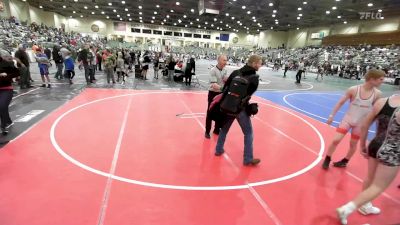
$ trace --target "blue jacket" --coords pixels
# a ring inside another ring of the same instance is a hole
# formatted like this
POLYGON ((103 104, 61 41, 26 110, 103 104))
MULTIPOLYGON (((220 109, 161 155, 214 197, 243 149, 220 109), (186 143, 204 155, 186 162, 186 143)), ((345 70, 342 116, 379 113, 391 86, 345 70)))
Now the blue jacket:
POLYGON ((74 69, 74 61, 72 57, 70 57, 64 60, 65 68, 66 70, 70 70, 73 71, 74 69))

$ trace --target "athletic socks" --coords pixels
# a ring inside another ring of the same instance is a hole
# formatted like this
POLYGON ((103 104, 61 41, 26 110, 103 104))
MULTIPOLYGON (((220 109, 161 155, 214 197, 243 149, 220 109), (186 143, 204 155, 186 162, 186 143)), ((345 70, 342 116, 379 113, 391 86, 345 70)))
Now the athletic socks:
POLYGON ((342 225, 347 225, 347 217, 352 213, 355 211, 356 207, 355 203, 351 201, 344 205, 336 209, 337 215, 342 225))

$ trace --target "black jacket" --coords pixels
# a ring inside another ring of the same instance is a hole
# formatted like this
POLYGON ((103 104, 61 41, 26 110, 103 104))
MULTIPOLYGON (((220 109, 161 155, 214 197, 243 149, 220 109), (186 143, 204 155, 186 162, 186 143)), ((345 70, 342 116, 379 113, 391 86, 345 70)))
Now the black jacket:
POLYGON ((55 62, 56 63, 63 63, 63 59, 60 52, 60 48, 55 46, 53 49, 52 53, 53 59, 55 62))
MULTIPOLYGON (((247 65, 244 66, 238 70, 233 71, 226 82, 224 86, 224 93, 226 92, 231 83, 233 78, 241 74, 245 77, 248 76, 254 75, 256 74, 256 70, 253 68, 247 65)), ((247 92, 250 97, 257 89, 259 84, 259 78, 258 76, 254 76, 249 79, 249 84, 247 92)))
POLYGON ((0 77, 0 87, 5 87, 12 86, 12 79, 19 76, 19 70, 15 67, 13 62, 11 62, 3 60, 0 59, 0 73, 5 73, 8 75, 5 77, 0 77))

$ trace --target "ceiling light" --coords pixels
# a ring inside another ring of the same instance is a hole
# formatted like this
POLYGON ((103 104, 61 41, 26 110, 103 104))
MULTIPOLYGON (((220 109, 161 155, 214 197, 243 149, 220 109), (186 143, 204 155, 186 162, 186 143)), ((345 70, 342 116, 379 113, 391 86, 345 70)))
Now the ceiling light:
POLYGON ((289 24, 286 26, 290 27, 292 25, 289 24))
POLYGON ((171 9, 170 12, 173 13, 175 11, 171 9))
POLYGON ((198 29, 199 28, 202 26, 198 25, 198 29))
MULTIPOLYGON (((107 16, 105 17, 108 19, 111 17, 107 16)), ((81 16, 82 18, 82 15, 81 16)))
POLYGON ((152 21, 151 19, 151 23, 154 23, 153 19, 152 21))
POLYGON ((39 8, 43 8, 44 7, 40 5, 39 8))
POLYGON ((302 17, 302 14, 297 15, 300 17, 302 17))
POLYGON ((155 10, 154 13, 156 16, 158 14, 155 10))
POLYGON ((161 21, 161 25, 164 25, 163 21, 162 23, 161 21))
POLYGON ((97 5, 95 5, 95 8, 99 8, 99 6, 97 5))
POLYGON ((165 22, 166 22, 166 19, 162 20, 165 22))
MULTIPOLYGON (((83 18, 83 15, 80 15, 81 18, 83 18)), ((108 16, 108 18, 109 18, 109 17, 108 16)))
POLYGON ((342 22, 345 24, 347 24, 347 21, 342 22))
POLYGON ((157 5, 155 6, 158 8, 161 6, 157 5))
POLYGON ((120 17, 120 15, 117 15, 117 17, 120 17))
POLYGON ((154 20, 155 18, 153 15, 152 19, 154 20))
POLYGON ((66 8, 65 4, 64 6, 63 4, 63 8, 66 8))
POLYGON ((272 30, 273 29, 272 25, 270 29, 272 30))
POLYGON ((254 19, 253 22, 254 22, 258 21, 254 19))
POLYGON ((220 21, 221 24, 224 22, 220 21))
POLYGON ((142 12, 139 12, 139 15, 142 15, 142 12))
POLYGON ((76 13, 76 11, 73 11, 73 13, 76 13))
POLYGON ((190 22, 190 25, 193 25, 193 22, 190 22))
POLYGON ((305 1, 302 3, 305 5, 308 3, 305 1))
POLYGON ((373 3, 367 3, 369 4, 366 6, 371 7, 373 6, 373 3))
POLYGON ((341 0, 336 0, 338 2, 341 0))
POLYGON ((299 30, 298 26, 296 29, 299 30))
POLYGON ((269 3, 269 5, 271 8, 274 4, 273 3, 269 3))
POLYGON ((125 11, 128 11, 128 8, 125 8, 125 11))
POLYGON ((380 9, 378 9, 378 12, 382 12, 382 10, 380 9))
POLYGON ((333 5, 332 10, 336 10, 337 8, 338 7, 334 6, 333 5))
POLYGON ((185 27, 188 27, 186 24, 185 27))
POLYGON ((211 24, 211 27, 214 27, 214 24, 211 24))
POLYGON ((191 9, 191 12, 194 13, 194 9, 191 9))
POLYGON ((110 3, 108 3, 109 6, 113 6, 112 5, 111 1, 110 3))
POLYGON ((275 24, 279 24, 278 20, 277 22, 276 20, 275 24))
POLYGON ((94 13, 96 12, 91 12, 92 15, 96 14, 94 13))
POLYGON ((300 20, 300 17, 297 17, 297 20, 300 20))
POLYGON ((180 2, 176 2, 176 5, 180 5, 180 2))
POLYGON ((225 16, 229 16, 229 13, 226 13, 225 16))
POLYGON ((132 18, 129 18, 129 21, 132 21, 132 18))
POLYGON ((139 17, 140 20, 142 20, 142 17, 139 17))
POLYGON ((74 0, 74 2, 78 2, 78 0, 74 0))
POLYGON ((340 19, 342 17, 340 15, 336 17, 340 19))
POLYGON ((247 14, 251 14, 251 11, 247 11, 247 14))
POLYGON ((199 18, 196 18, 196 21, 199 21, 199 18))
POLYGON ((232 20, 236 19, 234 18, 236 17, 231 17, 232 20))
POLYGON ((101 14, 105 14, 104 10, 103 12, 102 10, 101 14))
POLYGON ((143 20, 140 20, 140 23, 143 23, 143 20))
POLYGON ((187 16, 185 15, 182 16, 185 18, 187 18, 187 16))
POLYGON ((181 23, 183 21, 179 19, 178 22, 179 23, 181 23))
POLYGON ((115 8, 114 10, 113 8, 113 12, 116 12, 115 8))
POLYGON ((277 15, 273 14, 272 17, 275 17, 277 15))
POLYGON ((123 4, 127 3, 125 1, 121 1, 122 5, 123 4))
POLYGON ((130 17, 130 14, 127 14, 127 17, 130 17))
POLYGON ((120 22, 121 21, 124 19, 120 18, 120 22))
MULTIPOLYGON (((88 9, 88 7, 86 6, 84 6, 84 9, 88 9)), ((64 7, 64 6, 63 5, 63 7, 64 7)))
POLYGON ((137 7, 140 9, 142 9, 142 6, 140 5, 137 7))
POLYGON ((301 11, 303 9, 300 7, 299 6, 298 11, 301 11))
POLYGON ((326 10, 326 14, 330 14, 330 13, 329 9, 327 12, 326 10))
POLYGON ((169 14, 168 16, 167 14, 166 18, 170 18, 169 14))
POLYGON ((384 18, 382 15, 381 19, 383 20, 384 18))
POLYGON ((273 10, 274 15, 276 12, 277 14, 277 10, 273 10))
POLYGON ((217 21, 217 18, 214 18, 214 21, 217 21))
POLYGON ((246 9, 246 6, 242 6, 242 9, 246 9))

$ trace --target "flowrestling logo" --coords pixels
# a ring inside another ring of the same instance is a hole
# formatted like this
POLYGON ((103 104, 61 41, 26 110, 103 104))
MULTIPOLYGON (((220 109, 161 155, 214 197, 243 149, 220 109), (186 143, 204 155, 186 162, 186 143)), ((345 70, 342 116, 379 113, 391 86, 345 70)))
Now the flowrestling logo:
POLYGON ((373 19, 384 19, 384 18, 381 12, 377 11, 379 12, 359 12, 360 16, 360 19, 364 20, 373 19))

